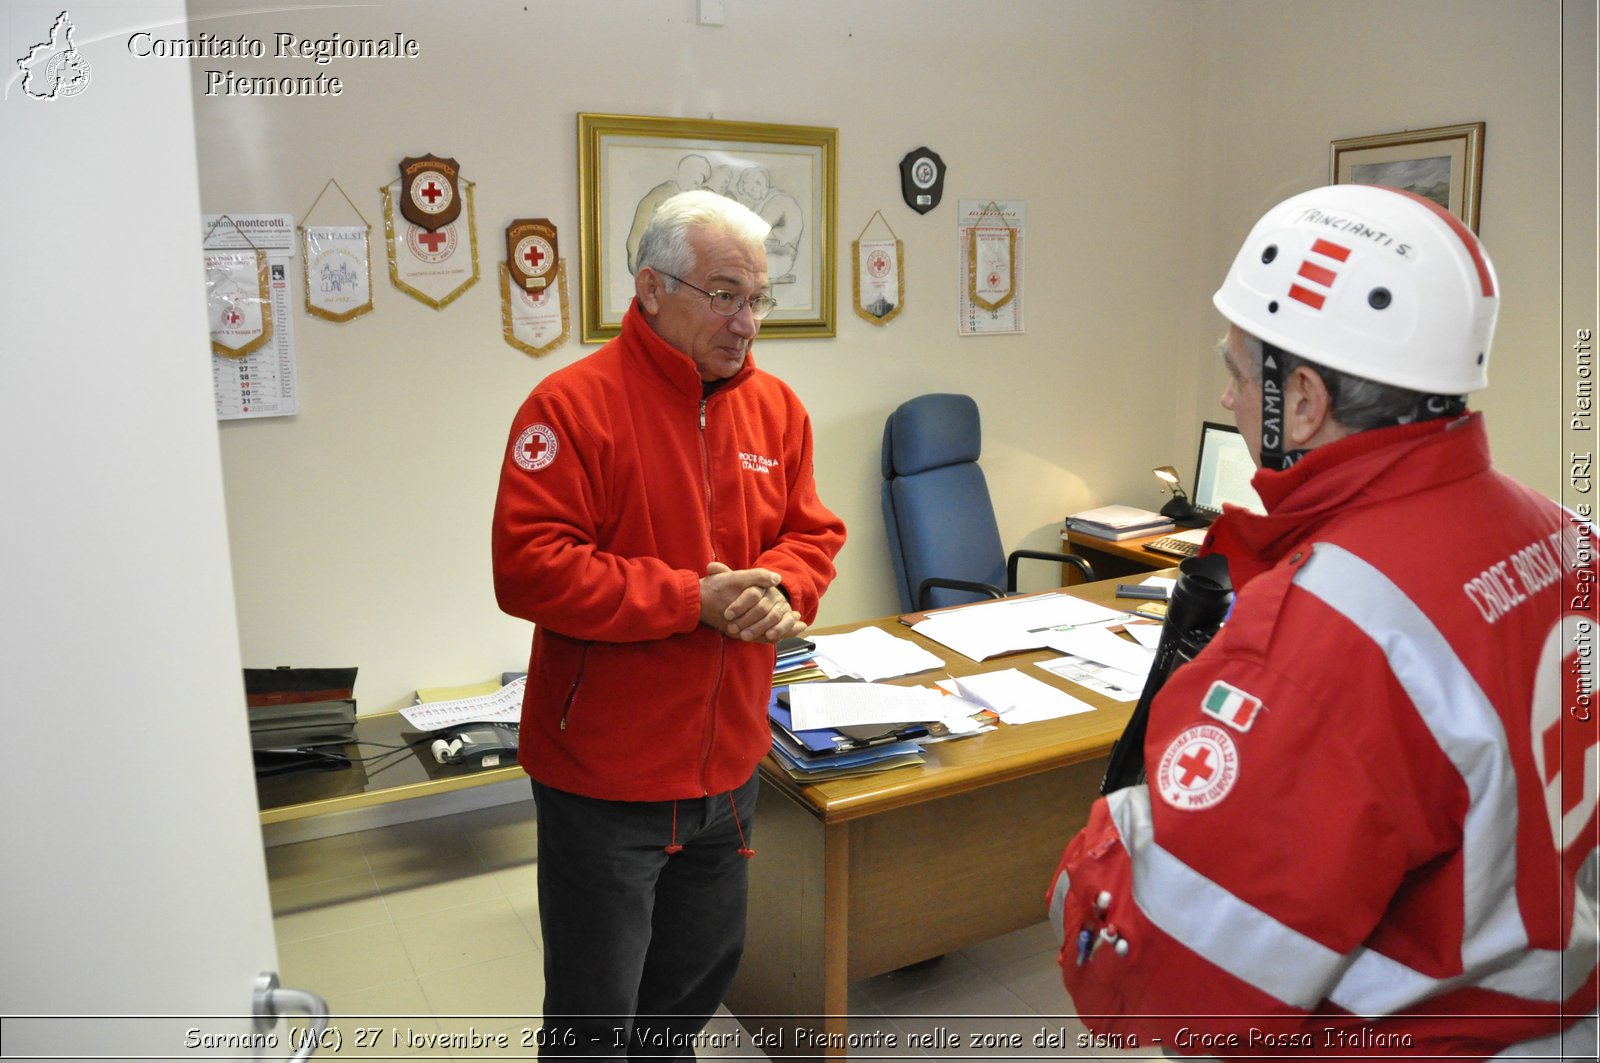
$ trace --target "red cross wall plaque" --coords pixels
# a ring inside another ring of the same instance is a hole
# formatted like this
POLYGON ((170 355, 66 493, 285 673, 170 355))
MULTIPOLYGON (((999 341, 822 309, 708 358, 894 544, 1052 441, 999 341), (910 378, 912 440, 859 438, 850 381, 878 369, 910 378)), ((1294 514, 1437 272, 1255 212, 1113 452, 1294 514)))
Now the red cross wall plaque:
POLYGON ((506 230, 507 264, 514 282, 525 291, 537 291, 545 288, 552 278, 559 258, 556 228, 547 218, 519 219, 512 222, 506 230))
POLYGON ((455 221, 460 214, 459 166, 455 160, 429 154, 419 157, 407 157, 400 162, 400 205, 402 217, 414 224, 431 232, 455 221))

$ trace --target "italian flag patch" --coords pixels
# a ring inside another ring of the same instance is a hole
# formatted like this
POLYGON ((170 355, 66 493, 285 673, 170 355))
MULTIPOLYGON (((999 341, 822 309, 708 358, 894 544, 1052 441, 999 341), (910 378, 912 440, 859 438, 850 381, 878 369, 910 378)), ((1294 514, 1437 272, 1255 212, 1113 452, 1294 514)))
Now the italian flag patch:
POLYGON ((1223 681, 1214 682, 1202 702, 1202 709, 1223 723, 1241 732, 1249 730, 1263 705, 1259 699, 1223 681))

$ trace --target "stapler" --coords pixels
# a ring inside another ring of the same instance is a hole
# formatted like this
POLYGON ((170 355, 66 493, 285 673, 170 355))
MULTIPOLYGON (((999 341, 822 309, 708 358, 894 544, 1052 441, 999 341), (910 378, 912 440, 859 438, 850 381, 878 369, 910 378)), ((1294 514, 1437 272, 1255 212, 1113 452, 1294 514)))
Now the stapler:
POLYGON ((519 732, 517 724, 475 724, 443 732, 431 745, 432 753, 439 764, 461 764, 475 770, 497 767, 515 762, 519 732))

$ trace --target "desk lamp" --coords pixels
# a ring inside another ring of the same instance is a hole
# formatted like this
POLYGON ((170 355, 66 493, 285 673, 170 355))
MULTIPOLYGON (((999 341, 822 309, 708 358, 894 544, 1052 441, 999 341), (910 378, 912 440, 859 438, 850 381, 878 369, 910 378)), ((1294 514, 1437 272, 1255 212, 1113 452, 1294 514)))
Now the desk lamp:
POLYGON ((1160 510, 1161 515, 1167 517, 1183 527, 1206 527, 1212 521, 1194 508, 1182 486, 1178 471, 1172 466, 1155 467, 1153 472, 1170 490, 1172 497, 1160 510))

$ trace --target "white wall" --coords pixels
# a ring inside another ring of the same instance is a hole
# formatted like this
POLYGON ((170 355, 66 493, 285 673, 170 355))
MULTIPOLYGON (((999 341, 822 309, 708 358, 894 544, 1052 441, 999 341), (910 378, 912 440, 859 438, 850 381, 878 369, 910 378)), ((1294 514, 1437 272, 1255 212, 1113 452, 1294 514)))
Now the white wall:
MULTIPOLYGON (((1470 400, 1486 414, 1497 465, 1547 494, 1557 496, 1564 476, 1559 436, 1563 334, 1560 323, 1561 229, 1561 4, 1555 0, 1448 0, 1442 3, 1345 0, 1330 4, 1291 0, 1205 0, 1198 23, 1200 49, 1230 60, 1201 66, 1199 121, 1208 144, 1206 201, 1211 205, 1204 272, 1220 279, 1249 226, 1271 204, 1300 189, 1328 182, 1330 139, 1478 121, 1486 122, 1480 234, 1497 266, 1502 306, 1489 369, 1491 387, 1470 400)), ((1213 359, 1210 390, 1219 394, 1227 378, 1213 359)))
MULTIPOLYGON (((558 226, 577 281, 576 114, 581 111, 729 118, 839 127, 839 236, 845 247, 880 209, 906 245, 908 292, 905 313, 881 331, 843 310, 836 339, 760 341, 756 360, 793 383, 816 420, 820 489, 852 529, 822 620, 840 622, 895 609, 877 500, 881 423, 896 403, 926 390, 971 392, 986 414, 985 459, 1007 541, 1051 546, 1064 513, 1112 497, 1157 504, 1150 468, 1173 435, 1160 373, 1183 332, 1154 295, 1182 285, 1189 264, 1165 236, 1188 211, 1186 185, 1153 159, 1189 153, 1185 98, 1192 5, 1186 0, 1072 4, 1033 0, 975 20, 967 5, 729 2, 723 28, 693 25, 691 0, 604 0, 583 4, 467 4, 448 20, 434 3, 219 19, 212 32, 377 35, 401 29, 421 40, 425 63, 335 63, 348 88, 337 101, 196 99, 206 211, 304 210, 333 176, 372 221, 400 157, 430 151, 457 158, 475 187, 483 266, 494 268, 505 223, 517 216, 549 216, 558 226), (1027 334, 967 340, 955 334, 956 199, 979 196, 1027 201, 1027 334), (944 206, 923 217, 900 201, 898 161, 925 142, 950 163, 944 206), (1134 391, 1148 384, 1156 415, 1105 401, 1134 391)), ((419 686, 479 680, 525 664, 527 625, 499 616, 490 591, 487 545, 490 508, 510 415, 540 376, 593 350, 576 342, 533 361, 501 340, 497 288, 486 280, 440 312, 400 295, 380 276, 375 312, 342 327, 301 316, 296 322, 303 400, 298 418, 222 425, 244 653, 249 665, 358 663, 362 710, 397 707, 419 686)))
MULTIPOLYGON (((336 62, 346 94, 326 101, 196 98, 202 198, 206 211, 303 211, 332 176, 382 232, 378 193, 405 154, 453 155, 474 183, 485 281, 440 312, 398 294, 378 271, 376 312, 347 325, 296 319, 303 410, 297 418, 221 426, 243 651, 246 664, 358 664, 363 711, 398 707, 416 687, 479 680, 525 663, 527 626, 498 615, 488 582, 488 522, 506 425, 519 400, 543 375, 592 351, 575 340, 543 359, 530 359, 502 342, 494 270, 505 224, 514 217, 549 216, 560 228, 578 302, 575 114, 581 111, 769 121, 839 128, 840 244, 844 248, 880 209, 905 244, 909 290, 903 315, 880 330, 850 314, 848 264, 840 261, 838 337, 758 342, 756 360, 793 383, 816 420, 820 490, 852 530, 820 620, 839 623, 895 609, 877 500, 882 419, 902 399, 934 389, 972 393, 985 415, 984 463, 1007 542, 1047 549, 1065 512, 1109 501, 1159 505, 1152 465, 1191 462, 1200 419, 1219 416, 1212 344, 1221 330, 1208 297, 1256 213, 1286 193, 1326 181, 1329 139, 1480 119, 1488 121, 1483 226, 1507 293, 1489 408, 1495 445, 1508 469, 1553 494, 1560 476, 1520 426, 1556 396, 1540 347, 1559 325, 1553 283, 1560 232, 1546 207, 1558 176, 1559 10, 1555 0, 1506 4, 1488 0, 1018 0, 981 9, 948 0, 727 0, 725 27, 696 26, 693 0, 530 1, 457 4, 401 3, 241 17, 235 4, 190 4, 214 33, 374 36, 403 31, 422 42, 418 63, 336 62), (961 339, 955 327, 956 199, 1021 198, 1026 204, 1026 335, 961 339), (900 201, 898 159, 925 143, 949 163, 944 206, 923 217, 900 201)), ((282 63, 228 63, 239 71, 283 75, 282 63)), ((316 221, 345 221, 325 197, 316 221)))
MULTIPOLYGON (((6 147, 6 253, 0 263, 0 676, 4 684, 6 764, 0 782, 6 872, 0 892, 0 1011, 8 1015, 235 1015, 247 1010, 254 975, 276 965, 244 705, 205 329, 193 124, 182 71, 139 69, 119 46, 128 26, 183 18, 179 0, 163 0, 138 9, 73 5, 74 43, 92 74, 81 94, 49 100, 28 99, 11 70, 0 74, 0 143, 6 147)), ((76 1020, 68 1045, 37 1022, 8 1030, 7 1046, 26 1056, 29 1041, 59 1058, 153 1052, 154 1024, 131 1032, 76 1020)), ((62 7, 15 4, 0 15, 0 55, 12 61, 49 36, 62 7)))

